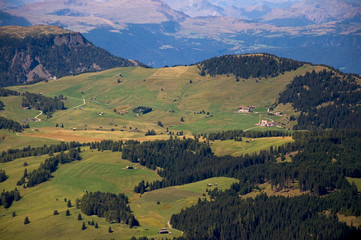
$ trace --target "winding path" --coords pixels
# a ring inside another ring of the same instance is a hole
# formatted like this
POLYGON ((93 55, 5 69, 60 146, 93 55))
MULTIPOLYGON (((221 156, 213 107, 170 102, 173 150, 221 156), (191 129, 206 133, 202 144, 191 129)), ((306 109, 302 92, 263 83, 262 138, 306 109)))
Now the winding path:
POLYGON ((41 121, 40 117, 39 119, 38 117, 44 113, 41 111, 40 112, 40 113, 34 117, 37 121, 41 121))
POLYGON ((75 107, 72 108, 78 108, 85 105, 86 103, 86 101, 83 94, 82 96, 83 102, 84 103, 79 105, 75 107))

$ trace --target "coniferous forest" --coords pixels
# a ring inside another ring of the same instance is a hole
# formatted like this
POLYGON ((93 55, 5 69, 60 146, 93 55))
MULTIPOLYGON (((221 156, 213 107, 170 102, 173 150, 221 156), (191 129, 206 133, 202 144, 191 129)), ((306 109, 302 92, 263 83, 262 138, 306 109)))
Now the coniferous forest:
POLYGON ((196 140, 182 140, 176 139, 165 141, 143 142, 126 142, 123 148, 123 158, 139 163, 152 169, 161 168, 158 173, 165 179, 149 183, 141 182, 133 189, 139 193, 175 185, 179 185, 217 176, 225 176, 237 178, 241 181, 233 185, 230 190, 223 192, 213 191, 209 193, 213 201, 199 199, 198 204, 172 216, 171 224, 185 233, 184 239, 314 239, 352 239, 361 236, 361 230, 338 221, 337 214, 361 216, 361 197, 356 188, 347 181, 346 177, 361 178, 361 132, 348 130, 326 130, 328 131, 298 132, 293 133, 294 142, 256 154, 237 157, 217 157, 213 155, 206 143, 201 143, 196 140), (262 194, 255 198, 241 199, 240 195, 247 194, 264 182, 269 182, 275 191, 298 187, 304 194, 300 196, 291 198, 281 197, 268 197, 262 194), (290 153, 294 154, 291 162, 281 162, 275 161, 290 153))
POLYGON ((289 59, 283 58, 279 58, 273 55, 267 54, 262 54, 258 55, 256 54, 254 55, 227 55, 219 57, 212 58, 204 61, 198 64, 201 71, 201 75, 210 74, 208 75, 213 76, 227 74, 233 74, 237 78, 262 78, 274 77, 287 71, 295 70, 303 65, 304 63, 289 59))
POLYGON ((293 108, 302 112, 297 120, 297 124, 294 128, 295 130, 308 129, 320 129, 335 128, 340 129, 344 128, 351 129, 361 129, 361 121, 359 121, 361 115, 361 110, 360 106, 361 100, 361 87, 356 81, 355 77, 351 75, 333 71, 324 71, 318 72, 308 72, 303 76, 296 76, 293 80, 280 95, 279 99, 279 103, 292 103, 293 108))

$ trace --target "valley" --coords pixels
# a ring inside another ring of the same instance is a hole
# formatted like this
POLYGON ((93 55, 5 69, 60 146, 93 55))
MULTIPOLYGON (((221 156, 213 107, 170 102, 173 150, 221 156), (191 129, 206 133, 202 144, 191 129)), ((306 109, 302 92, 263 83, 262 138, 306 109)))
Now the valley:
MULTIPOLYGON (((33 64, 13 64, 14 68, 3 65, 8 77, 17 75, 20 70, 26 77, 42 65, 63 74, 58 76, 33 79, 20 78, 14 82, 3 80, 0 94, 0 190, 0 239, 124 239, 141 240, 170 238, 184 239, 357 239, 361 234, 360 180, 361 176, 361 136, 359 120, 361 111, 361 77, 356 74, 347 74, 326 65, 316 65, 261 53, 214 57, 192 65, 157 68, 148 67, 136 61, 116 57, 93 45, 80 35, 57 27, 39 26, 35 27, 3 30, 10 39, 25 39, 27 59, 32 59, 33 64), (49 57, 49 64, 37 65, 43 56, 49 57), (33 39, 41 39, 48 44, 43 48, 33 39), (72 68, 75 64, 89 64, 87 68, 72 68), (54 57, 54 48, 61 57, 54 57)), ((12 64, 23 53, 9 44, 6 51, 13 53, 12 64)), ((181 18, 185 16, 177 12, 172 12, 181 18)))

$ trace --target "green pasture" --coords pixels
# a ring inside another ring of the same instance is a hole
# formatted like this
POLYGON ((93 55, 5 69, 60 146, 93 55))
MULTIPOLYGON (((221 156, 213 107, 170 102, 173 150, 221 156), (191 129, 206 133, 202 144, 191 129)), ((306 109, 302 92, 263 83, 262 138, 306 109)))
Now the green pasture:
MULTIPOLYGON (((117 68, 95 73, 88 73, 75 76, 69 76, 47 82, 41 82, 34 85, 11 87, 20 92, 26 91, 43 94, 52 97, 62 94, 68 98, 65 102, 66 110, 57 112, 49 120, 43 114, 41 122, 30 122, 31 127, 53 127, 57 124, 64 124, 67 129, 78 128, 95 129, 113 124, 121 126, 133 126, 144 132, 151 129, 158 131, 165 130, 157 126, 157 122, 161 121, 165 127, 175 131, 183 130, 189 133, 197 133, 230 129, 251 129, 256 127, 260 117, 282 122, 282 118, 267 114, 266 107, 275 103, 279 94, 294 77, 316 68, 315 66, 306 65, 298 69, 273 78, 263 79, 241 79, 238 83, 233 76, 201 77, 197 66, 148 69, 139 67, 123 68, 117 68), (147 114, 138 116, 131 110, 139 106, 153 107, 153 111, 147 114), (236 113, 239 107, 250 105, 257 107, 249 114, 242 114, 236 113), (206 118, 206 114, 196 114, 203 110, 214 116, 206 118), (180 122, 181 116, 186 121, 180 122), (82 106, 83 102, 83 96, 86 104, 82 106)), ((3 99, 6 106, 4 111, 0 114, 19 121, 37 115, 39 111, 25 110, 20 107, 21 97, 8 97, 3 99)))
POLYGON ((210 143, 211 148, 215 155, 220 156, 230 155, 235 156, 239 156, 243 154, 251 154, 255 152, 259 152, 262 150, 268 150, 272 146, 277 147, 282 145, 293 141, 292 137, 267 137, 263 138, 253 138, 255 139, 247 138, 242 138, 242 141, 226 140, 222 141, 218 140, 212 141, 210 143))
POLYGON ((355 183, 355 185, 356 185, 359 192, 361 192, 361 178, 353 178, 347 177, 346 179, 348 180, 350 184, 355 183))
MULTIPOLYGON (((98 222, 100 228, 95 230, 93 226, 89 226, 85 231, 81 230, 82 221, 78 221, 77 216, 81 212, 74 207, 70 208, 71 216, 65 216, 65 211, 68 209, 64 198, 70 199, 75 206, 75 199, 80 197, 84 194, 84 190, 91 191, 107 191, 116 193, 125 192, 131 199, 134 198, 132 190, 141 180, 150 181, 161 179, 154 171, 138 166, 128 161, 121 159, 121 153, 105 151, 104 152, 92 151, 88 149, 81 154, 84 159, 68 164, 60 165, 58 170, 53 174, 54 178, 49 181, 32 188, 28 188, 18 187, 21 193, 22 198, 19 202, 15 202, 9 209, 0 208, 0 239, 49 239, 49 235, 53 239, 107 239, 111 238, 124 239, 129 239, 129 236, 139 236, 156 234, 157 228, 145 230, 143 226, 132 229, 125 225, 121 224, 108 224, 105 219, 94 216, 86 216, 82 214, 86 221, 91 221, 98 222), (24 226, 24 220, 27 215, 30 220, 30 224, 24 226), (111 234, 107 233, 110 225, 114 232, 111 234), (58 210, 60 215, 54 216, 53 214, 54 210, 58 210), (124 168, 129 165, 136 169, 130 170, 124 168), (12 217, 12 212, 16 212, 16 217, 12 217)), ((6 181, 0 184, 0 188, 8 190, 12 190, 16 187, 16 183, 23 174, 24 170, 23 164, 25 161, 29 164, 28 171, 38 168, 40 162, 44 161, 47 156, 18 159, 8 163, 1 163, 0 168, 4 169, 9 177, 6 181)))
POLYGON ((210 199, 205 189, 212 190, 216 187, 220 190, 229 189, 232 184, 238 181, 237 179, 222 177, 216 177, 194 183, 178 186, 170 187, 149 192, 147 192, 135 201, 131 203, 131 208, 136 216, 137 216, 141 224, 155 226, 159 228, 163 227, 167 227, 167 224, 173 214, 181 211, 181 209, 197 204, 199 198, 203 199, 205 198, 210 199), (213 186, 208 186, 209 183, 213 186))

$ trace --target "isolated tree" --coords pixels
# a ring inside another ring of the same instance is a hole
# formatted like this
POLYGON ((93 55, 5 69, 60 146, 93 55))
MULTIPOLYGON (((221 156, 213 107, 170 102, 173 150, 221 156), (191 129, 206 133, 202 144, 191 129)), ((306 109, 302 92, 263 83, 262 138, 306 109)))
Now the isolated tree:
POLYGON ((161 121, 158 121, 157 125, 161 127, 165 127, 164 126, 161 121))
POLYGON ((25 225, 30 223, 29 218, 27 217, 25 217, 24 222, 25 225))
POLYGON ((80 213, 78 215, 78 219, 79 221, 82 220, 82 217, 80 213))
POLYGON ((70 216, 70 211, 68 210, 66 210, 66 216, 70 216))
POLYGON ((111 233, 113 232, 111 228, 112 227, 109 227, 108 232, 111 233))
POLYGON ((12 212, 12 217, 15 217, 16 215, 15 211, 12 212))
POLYGON ((90 225, 94 226, 94 221, 92 220, 90 225))
POLYGON ((54 210, 53 216, 54 215, 58 215, 58 213, 59 215, 58 210, 54 210))
POLYGON ((86 229, 86 226, 84 222, 83 223, 81 229, 84 230, 86 229))
POLYGON ((180 119, 181 122, 185 122, 184 121, 183 115, 180 119))
POLYGON ((67 205, 68 208, 71 208, 72 207, 71 200, 68 200, 67 205))
POLYGON ((99 228, 98 223, 95 223, 95 228, 99 228))

